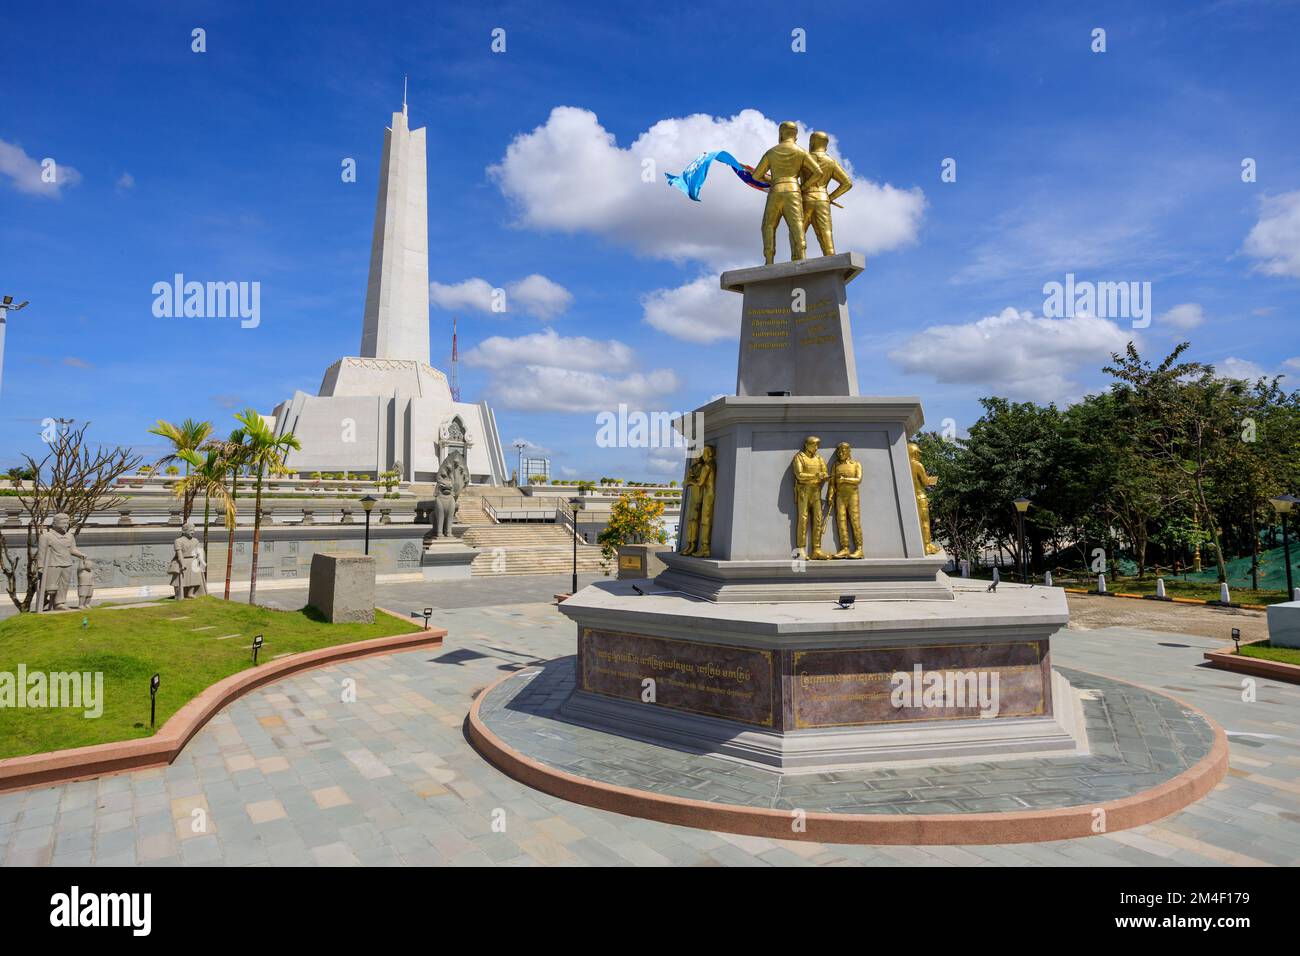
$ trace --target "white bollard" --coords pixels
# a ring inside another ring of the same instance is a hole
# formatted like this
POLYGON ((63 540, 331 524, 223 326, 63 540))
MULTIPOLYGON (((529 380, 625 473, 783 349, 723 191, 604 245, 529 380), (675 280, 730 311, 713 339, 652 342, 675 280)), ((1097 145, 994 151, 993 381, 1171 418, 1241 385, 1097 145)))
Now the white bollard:
POLYGON ((1106 582, 1104 573, 1100 573, 1098 576, 1098 581, 1097 590, 1099 594, 1107 594, 1106 582))
POLYGON ((1044 573, 1044 585, 1047 587, 1053 587, 1053 580, 1052 575, 1050 569, 1044 573))
POLYGON ((1296 602, 1300 602, 1300 586, 1294 589, 1292 599, 1296 602))
POLYGON ((961 562, 961 578, 970 578, 970 563, 968 559, 963 559, 961 562))
POLYGON ((1225 605, 1231 602, 1228 584, 1224 582, 1220 584, 1220 602, 1225 605))
POLYGON ((998 567, 995 565, 992 570, 992 580, 995 585, 1000 583, 1000 575, 998 567))
POLYGON ((1164 599, 1167 597, 1166 592, 1165 583, 1163 577, 1161 577, 1156 579, 1156 598, 1164 599))

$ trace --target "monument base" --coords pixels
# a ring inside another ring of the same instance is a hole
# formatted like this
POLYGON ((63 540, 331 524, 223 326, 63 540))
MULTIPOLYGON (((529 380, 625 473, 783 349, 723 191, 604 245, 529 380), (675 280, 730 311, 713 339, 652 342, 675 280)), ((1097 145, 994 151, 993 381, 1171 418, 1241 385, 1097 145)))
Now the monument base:
POLYGON ((953 600, 953 592, 942 569, 948 561, 944 555, 921 558, 875 558, 832 560, 810 560, 806 559, 729 561, 692 557, 667 551, 659 556, 667 568, 655 580, 660 587, 717 602, 772 603, 795 602, 836 602, 841 595, 853 595, 856 600, 953 600))
POLYGON ((421 557, 421 572, 425 581, 470 579, 471 574, 471 565, 481 550, 467 546, 459 536, 448 538, 427 539, 421 557))
POLYGON ((1074 693, 1051 669, 1049 637, 1069 619, 1062 590, 1005 585, 996 592, 956 585, 947 601, 866 601, 843 610, 833 603, 709 603, 654 584, 638 595, 628 582, 600 582, 567 599, 558 609, 578 625, 577 686, 561 711, 563 718, 595 729, 690 752, 717 756, 783 771, 828 770, 847 766, 976 757, 986 760, 1030 754, 1079 754, 1088 751, 1074 693))

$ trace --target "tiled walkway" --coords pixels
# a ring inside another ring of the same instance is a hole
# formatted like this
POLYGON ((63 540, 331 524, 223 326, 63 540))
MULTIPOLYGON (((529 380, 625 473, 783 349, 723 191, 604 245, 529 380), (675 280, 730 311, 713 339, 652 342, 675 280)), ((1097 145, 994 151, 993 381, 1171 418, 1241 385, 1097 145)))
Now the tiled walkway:
POLYGON ((1202 651, 1220 642, 1126 629, 1063 632, 1052 642, 1056 664, 1146 684, 1181 697, 1210 713, 1230 734, 1231 770, 1223 784, 1204 800, 1153 825, 1079 840, 1006 846, 864 847, 788 842, 685 829, 583 808, 531 790, 502 775, 478 757, 463 738, 462 723, 473 694, 513 668, 573 652, 572 626, 545 603, 440 609, 436 620, 451 632, 443 649, 352 662, 303 674, 243 697, 211 722, 170 768, 0 796, 0 860, 5 864, 673 864, 677 865, 852 864, 1300 864, 1300 688, 1260 680, 1255 703, 1243 702, 1240 677, 1198 666, 1202 651))

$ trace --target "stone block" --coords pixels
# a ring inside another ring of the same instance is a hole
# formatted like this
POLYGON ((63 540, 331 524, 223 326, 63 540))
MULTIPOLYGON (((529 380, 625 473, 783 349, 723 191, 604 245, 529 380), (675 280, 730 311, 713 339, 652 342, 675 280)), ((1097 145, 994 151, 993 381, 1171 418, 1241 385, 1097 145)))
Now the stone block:
POLYGON ((665 552, 671 553, 671 547, 658 544, 629 544, 618 546, 618 579, 642 579, 655 577, 664 570, 665 566, 660 554, 665 552))
POLYGON ((1300 601, 1273 604, 1268 608, 1267 619, 1270 645, 1277 647, 1300 648, 1300 601))
POLYGON ((313 555, 311 565, 308 604, 322 613, 328 622, 334 623, 355 622, 373 623, 375 612, 375 563, 373 557, 355 552, 321 552, 313 555))

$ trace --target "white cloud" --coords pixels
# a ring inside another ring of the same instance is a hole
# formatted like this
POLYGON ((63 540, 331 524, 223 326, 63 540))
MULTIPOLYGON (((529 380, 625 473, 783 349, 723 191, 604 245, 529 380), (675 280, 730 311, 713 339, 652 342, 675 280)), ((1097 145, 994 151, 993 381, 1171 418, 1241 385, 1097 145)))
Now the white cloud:
POLYGON ((482 312, 492 312, 493 294, 494 287, 484 279, 475 277, 455 284, 430 283, 430 301, 432 305, 445 310, 470 309, 482 312))
POLYGON ((1268 275, 1300 277, 1300 190, 1261 199, 1261 216, 1246 238, 1243 249, 1247 254, 1258 261, 1254 269, 1268 275))
POLYGON ((117 180, 115 184, 116 190, 120 193, 130 190, 135 187, 135 178, 128 172, 124 172, 117 180))
POLYGON ((717 275, 708 274, 676 288, 654 290, 642 298, 644 320, 653 327, 677 339, 699 343, 738 338, 740 329, 742 297, 735 293, 721 290, 717 275))
POLYGON ((1104 364, 1113 352, 1122 352, 1133 334, 1108 320, 1087 316, 1059 319, 1036 317, 1029 312, 1008 308, 999 314, 966 324, 930 326, 890 353, 890 358, 908 374, 927 374, 940 383, 978 385, 984 394, 994 394, 1021 400, 1068 402, 1080 397, 1081 387, 1074 377, 1080 369, 1094 370, 1104 364))
POLYGON ((1181 330, 1188 330, 1201 326, 1205 320, 1204 311, 1201 305, 1194 303, 1178 304, 1156 318, 1157 325, 1170 327, 1181 330))
POLYGON ((643 373, 635 370, 634 352, 629 346, 616 340, 599 341, 585 337, 564 337, 549 328, 541 332, 517 337, 493 336, 467 352, 464 360, 471 366, 489 369, 494 373, 489 389, 495 402, 505 408, 535 411, 599 411, 616 407, 621 401, 638 408, 679 387, 676 375, 666 368, 643 373))
POLYGON ((494 336, 487 339, 466 353, 465 362, 471 366, 500 370, 526 365, 537 365, 576 369, 599 370, 617 372, 630 369, 634 365, 632 349, 624 343, 614 340, 600 341, 585 337, 564 337, 549 328, 541 332, 516 337, 494 336))
POLYGON ((1283 362, 1284 366, 1300 371, 1300 356, 1297 356, 1287 359, 1283 362))
MULTIPOLYGON (((759 226, 764 196, 739 181, 726 167, 714 164, 700 203, 691 202, 679 191, 668 187, 663 174, 678 172, 705 150, 726 149, 741 160, 756 164, 764 151, 777 143, 777 123, 751 108, 725 119, 703 114, 660 120, 624 149, 589 110, 564 106, 553 109, 545 124, 512 140, 501 161, 487 170, 505 195, 517 203, 520 224, 538 229, 591 233, 653 257, 677 261, 696 260, 714 267, 726 262, 754 260, 761 251, 759 226)), ((914 242, 926 201, 920 188, 900 189, 854 176, 855 186, 834 216, 837 247, 875 254, 914 242)), ((832 137, 830 151, 853 176, 853 164, 840 153, 832 137)), ((783 227, 778 229, 779 250, 786 248, 783 227)), ((808 130, 801 126, 800 139, 806 146, 808 130)))
POLYGON ((574 299, 573 295, 564 287, 542 275, 534 273, 508 286, 508 308, 518 307, 519 310, 544 320, 552 318, 568 310, 574 299))
POLYGON ((1261 366, 1254 362, 1236 357, 1228 357, 1215 364, 1216 377, 1223 379, 1238 379, 1253 383, 1261 377, 1271 378, 1272 374, 1267 371, 1261 366))
POLYGON ((535 273, 501 288, 480 277, 472 277, 456 284, 430 283, 430 303, 436 307, 449 311, 465 309, 491 314, 525 313, 544 320, 551 319, 567 310, 573 301, 573 295, 564 287, 542 275, 535 273), (499 288, 505 295, 498 294, 499 288))
POLYGON ((43 160, 38 160, 28 155, 20 146, 0 140, 0 175, 8 176, 13 187, 20 192, 60 199, 62 187, 77 185, 82 179, 81 174, 71 166, 55 162, 49 169, 55 181, 45 182, 46 169, 42 166, 43 160))

